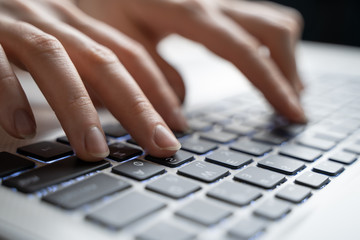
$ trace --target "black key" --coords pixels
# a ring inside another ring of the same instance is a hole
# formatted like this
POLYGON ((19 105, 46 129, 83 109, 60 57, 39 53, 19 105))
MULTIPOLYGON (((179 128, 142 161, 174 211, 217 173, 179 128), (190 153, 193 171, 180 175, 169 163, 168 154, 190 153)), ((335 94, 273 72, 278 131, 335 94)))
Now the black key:
POLYGON ((128 134, 126 130, 119 124, 115 123, 117 124, 109 124, 105 125, 102 127, 104 131, 105 135, 115 138, 123 137, 124 136, 128 134))
POLYGON ((345 164, 352 164, 357 158, 356 154, 352 153, 345 152, 341 151, 343 152, 338 152, 334 154, 329 157, 329 160, 345 164))
POLYGON ((200 137, 203 139, 218 143, 227 143, 236 139, 237 139, 237 135, 236 135, 232 133, 222 132, 208 131, 210 132, 206 132, 200 133, 200 137))
POLYGON ((271 189, 276 187, 278 185, 286 181, 286 179, 284 175, 267 170, 256 167, 248 167, 240 172, 234 176, 234 179, 240 181, 248 183, 257 186, 267 189, 271 189))
POLYGON ((254 212, 254 214, 268 219, 271 220, 277 220, 281 218, 287 214, 291 211, 291 208, 290 204, 281 200, 275 199, 269 199, 260 205, 254 212))
POLYGON ((3 185, 16 188, 20 191, 26 193, 32 193, 55 184, 57 184, 77 177, 85 174, 106 168, 111 166, 109 162, 104 160, 96 162, 88 162, 81 160, 74 156, 68 158, 43 166, 27 172, 15 177, 7 179, 2 182, 3 185))
POLYGON ((184 176, 208 183, 210 183, 228 175, 230 173, 227 169, 210 163, 198 161, 195 161, 179 169, 177 173, 184 176))
POLYGON ((225 126, 223 130, 227 132, 233 133, 239 135, 245 136, 251 134, 256 131, 253 127, 248 126, 241 124, 236 123, 232 123, 225 126))
POLYGON ((207 196, 232 204, 239 206, 244 206, 249 204, 253 201, 261 197, 262 195, 260 190, 256 188, 240 183, 224 181, 215 187, 210 190, 207 194, 207 196))
POLYGON ((115 229, 120 229, 161 209, 165 207, 166 204, 147 195, 135 192, 132 192, 98 209, 94 212, 86 216, 87 219, 115 229))
POLYGON ((305 125, 293 124, 289 124, 291 125, 279 126, 281 127, 276 127, 273 131, 283 136, 293 137, 296 136, 305 130, 305 125))
POLYGON ((244 219, 243 219, 238 222, 232 227, 229 229, 228 233, 229 235, 234 237, 237 239, 251 239, 256 236, 258 236, 261 232, 265 231, 265 229, 266 225, 264 221, 258 218, 253 217, 249 217, 244 219))
POLYGON ((257 156, 261 156, 271 151, 272 149, 272 147, 268 145, 261 143, 255 142, 245 139, 246 140, 242 140, 238 141, 230 146, 231 149, 253 155, 257 156))
POLYGON ((358 144, 353 143, 351 144, 347 144, 349 145, 345 146, 344 151, 357 154, 358 155, 360 155, 360 145, 358 144))
POLYGON ((112 172, 121 175, 140 181, 145 180, 154 176, 162 174, 165 172, 165 168, 161 166, 152 163, 139 159, 135 159, 116 166, 112 168, 112 172))
POLYGON ((40 142, 22 147, 18 148, 17 152, 23 155, 35 158, 46 162, 60 158, 68 156, 73 154, 73 150, 69 146, 62 144, 54 142, 42 141, 44 142, 40 142))
POLYGON ((111 194, 115 192, 121 191, 130 187, 131 185, 123 180, 112 177, 106 174, 101 173, 86 179, 82 181, 60 190, 53 193, 49 194, 41 199, 45 201, 66 209, 74 209, 103 197, 111 194))
POLYGON ((217 149, 219 147, 214 143, 208 142, 206 141, 193 139, 189 139, 189 140, 183 142, 182 145, 182 149, 187 151, 192 152, 199 155, 204 154, 210 151, 217 149))
POLYGON ((305 164, 304 163, 297 160, 294 160, 290 158, 278 155, 272 155, 258 162, 258 166, 264 168, 288 175, 293 175, 305 168, 305 164))
POLYGON ((251 138, 255 141, 262 142, 270 144, 279 145, 289 140, 290 139, 286 136, 280 135, 279 133, 273 132, 263 132, 265 131, 257 133, 251 138))
POLYGON ((312 162, 319 158, 322 154, 322 152, 318 150, 312 149, 305 147, 291 144, 287 144, 287 145, 281 147, 279 151, 279 154, 291 157, 305 161, 310 162, 312 162))
POLYGON ((327 176, 317 173, 309 171, 308 171, 299 176, 295 181, 295 183, 306 186, 316 189, 318 189, 330 182, 330 180, 327 176))
POLYGON ((191 131, 183 132, 174 131, 173 134, 174 134, 176 138, 181 138, 187 136, 191 134, 191 131))
POLYGON ((284 200, 289 201, 293 203, 300 203, 311 196, 312 194, 310 189, 299 185, 287 185, 279 191, 276 195, 276 197, 277 197, 284 200))
POLYGON ((251 156, 241 153, 229 150, 216 150, 216 151, 207 156, 205 160, 209 162, 224 166, 233 169, 237 169, 249 164, 253 161, 251 156))
POLYGON ((185 151, 180 150, 174 154, 172 157, 162 158, 154 157, 150 155, 147 155, 145 158, 150 161, 155 162, 162 165, 174 168, 175 167, 177 167, 187 162, 194 160, 194 156, 192 154, 185 151))
POLYGON ((70 145, 70 143, 67 137, 68 136, 61 136, 63 137, 59 137, 55 140, 58 142, 63 144, 70 145))
POLYGON ((296 138, 296 142, 302 145, 316 149, 324 151, 327 151, 334 147, 336 144, 336 142, 322 139, 313 137, 314 136, 302 136, 297 139, 296 138))
POLYGON ((188 195, 201 189, 200 185, 197 184, 187 179, 174 175, 172 175, 168 174, 146 185, 146 189, 159 193, 172 198, 177 199, 183 198, 188 195))
POLYGON ((136 236, 136 240, 170 240, 168 239, 175 240, 188 240, 195 239, 196 235, 187 231, 187 230, 181 228, 176 225, 170 224, 166 222, 159 222, 149 228, 143 232, 136 236))
POLYGON ((342 164, 337 163, 329 161, 324 161, 317 165, 313 168, 313 171, 321 173, 327 175, 332 176, 336 176, 345 170, 342 164))
POLYGON ((0 152, 0 178, 11 175, 11 174, 28 169, 35 167, 35 163, 31 161, 7 152, 0 152))
POLYGON ((232 212, 226 209, 222 208, 218 206, 202 200, 195 200, 186 205, 181 209, 175 212, 176 215, 180 216, 193 221, 201 224, 207 226, 213 225, 218 223, 222 220, 228 217, 232 214, 232 212))
POLYGON ((109 145, 109 147, 110 153, 108 157, 109 158, 116 161, 120 162, 140 155, 143 153, 140 149, 132 147, 120 142, 119 142, 109 145))

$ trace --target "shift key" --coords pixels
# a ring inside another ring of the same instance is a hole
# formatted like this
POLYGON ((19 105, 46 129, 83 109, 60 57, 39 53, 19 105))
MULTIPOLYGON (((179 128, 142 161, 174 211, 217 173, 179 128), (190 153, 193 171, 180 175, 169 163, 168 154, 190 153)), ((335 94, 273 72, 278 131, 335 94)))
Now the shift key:
POLYGON ((16 188, 20 191, 26 193, 32 193, 55 184, 57 184, 97 170, 103 169, 111 166, 110 163, 104 160, 96 162, 86 162, 81 160, 74 156, 68 158, 37 168, 33 170, 12 178, 7 179, 2 182, 3 185, 16 188))

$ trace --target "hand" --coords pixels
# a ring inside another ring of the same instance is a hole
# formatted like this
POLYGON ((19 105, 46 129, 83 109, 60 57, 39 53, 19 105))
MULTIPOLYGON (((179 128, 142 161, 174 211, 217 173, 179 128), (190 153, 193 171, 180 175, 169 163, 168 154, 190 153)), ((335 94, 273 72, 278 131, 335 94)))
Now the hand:
POLYGON ((97 114, 86 88, 96 96, 113 114, 144 149, 155 156, 168 156, 174 154, 181 146, 169 129, 167 125, 176 130, 182 130, 187 127, 180 108, 180 101, 175 92, 151 58, 140 45, 115 29, 83 13, 71 1, 41 0, 0 0, 0 125, 12 136, 20 138, 32 137, 35 133, 36 126, 33 114, 24 92, 9 62, 14 63, 30 72, 40 89, 55 112, 77 155, 82 159, 92 161, 106 157, 109 152, 97 114), (151 101, 146 98, 139 85, 141 86, 151 101), (161 115, 156 112, 153 105, 161 115))
POLYGON ((215 53, 233 63, 259 89, 278 112, 292 121, 304 123, 306 119, 299 100, 299 95, 303 88, 297 71, 295 57, 295 47, 301 32, 303 23, 300 14, 294 10, 276 4, 231 0, 125 0, 108 0, 105 5, 102 0, 77 0, 79 7, 89 14, 120 30, 139 42, 146 48, 176 91, 181 83, 180 75, 157 53, 156 46, 162 38, 170 33, 176 33, 203 44, 215 53), (262 46, 266 46, 270 54, 263 54, 262 46))

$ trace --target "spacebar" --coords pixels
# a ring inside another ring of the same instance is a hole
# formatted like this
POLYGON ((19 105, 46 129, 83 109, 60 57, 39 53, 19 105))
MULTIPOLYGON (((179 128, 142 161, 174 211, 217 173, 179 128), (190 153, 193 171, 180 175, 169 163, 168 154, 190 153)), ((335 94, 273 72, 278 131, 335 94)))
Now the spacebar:
POLYGON ((110 163, 104 160, 97 162, 86 162, 81 160, 74 156, 40 167, 25 173, 18 176, 7 179, 2 182, 3 185, 16 188, 20 191, 26 193, 32 193, 52 185, 63 182, 76 177, 98 170, 106 168, 111 166, 110 163))

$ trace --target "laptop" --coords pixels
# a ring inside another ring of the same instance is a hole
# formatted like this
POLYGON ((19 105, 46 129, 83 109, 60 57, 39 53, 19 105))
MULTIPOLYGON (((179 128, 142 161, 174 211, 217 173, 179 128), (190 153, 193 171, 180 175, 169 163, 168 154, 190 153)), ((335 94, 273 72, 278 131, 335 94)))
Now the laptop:
POLYGON ((298 55, 300 71, 306 86, 302 101, 309 120, 307 125, 292 124, 274 113, 258 91, 251 86, 240 72, 229 63, 217 57, 198 44, 173 35, 161 43, 159 50, 182 74, 186 82, 188 93, 184 108, 191 128, 189 132, 176 134, 183 147, 174 157, 161 159, 147 155, 105 109, 99 112, 111 153, 107 158, 97 163, 84 163, 75 157, 54 114, 27 73, 17 72, 33 107, 38 127, 37 138, 30 140, 15 140, 0 129, 0 239, 142 239, 230 239, 360 239, 358 227, 360 194, 360 130, 360 49, 349 47, 306 42, 300 43, 298 55))

